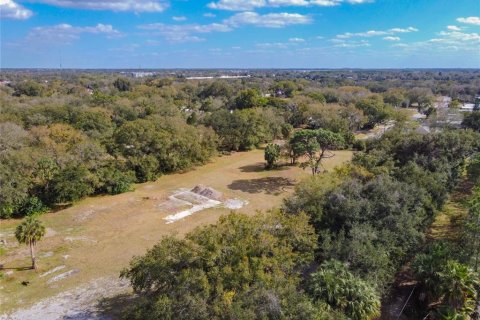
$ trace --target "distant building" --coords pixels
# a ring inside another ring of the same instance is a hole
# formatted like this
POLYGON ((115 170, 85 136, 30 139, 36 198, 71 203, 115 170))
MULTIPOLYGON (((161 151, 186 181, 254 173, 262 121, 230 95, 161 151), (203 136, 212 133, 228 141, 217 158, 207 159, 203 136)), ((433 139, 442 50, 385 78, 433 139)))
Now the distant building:
POLYGON ((465 103, 461 105, 460 110, 460 111, 465 112, 470 112, 474 111, 475 107, 475 104, 473 103, 465 103))

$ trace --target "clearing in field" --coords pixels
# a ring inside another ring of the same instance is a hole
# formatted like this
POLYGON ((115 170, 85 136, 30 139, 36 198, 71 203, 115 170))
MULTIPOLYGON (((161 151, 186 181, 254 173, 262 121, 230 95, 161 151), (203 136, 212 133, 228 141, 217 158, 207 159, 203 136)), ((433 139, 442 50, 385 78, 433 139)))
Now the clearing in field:
MULTIPOLYGON (((297 167, 286 166, 271 170, 264 170, 263 149, 220 157, 208 164, 188 172, 164 176, 154 182, 137 185, 135 191, 115 196, 105 196, 88 198, 64 210, 46 214, 41 217, 47 227, 46 237, 38 244, 38 271, 24 270, 30 265, 28 248, 17 244, 13 234, 19 220, 1 221, 0 238, 5 244, 0 263, 4 265, 3 276, 0 280, 0 293, 2 312, 8 312, 22 308, 26 308, 14 314, 13 319, 38 319, 39 312, 48 316, 42 319, 64 318, 87 319, 92 318, 91 305, 103 297, 129 291, 128 286, 118 280, 120 269, 126 267, 133 256, 142 254, 164 236, 170 234, 183 235, 198 226, 214 222, 222 215, 234 210, 248 214, 280 206, 283 199, 293 191, 295 184, 310 173, 297 167), (66 314, 66 308, 71 310, 66 314)), ((351 159, 352 153, 348 151, 337 151, 335 157, 325 160, 325 169, 330 170, 342 163, 351 159)))

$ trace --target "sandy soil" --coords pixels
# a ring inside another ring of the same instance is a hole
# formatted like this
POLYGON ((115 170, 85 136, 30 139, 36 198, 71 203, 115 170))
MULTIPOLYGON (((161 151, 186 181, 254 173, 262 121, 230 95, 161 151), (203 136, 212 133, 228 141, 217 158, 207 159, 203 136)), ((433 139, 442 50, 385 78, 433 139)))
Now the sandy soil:
MULTIPOLYGON (((252 215, 258 210, 266 210, 280 205, 284 197, 293 192, 295 184, 302 178, 308 176, 308 172, 295 167, 282 167, 275 170, 264 171, 263 150, 250 151, 217 158, 213 162, 189 172, 164 176, 154 182, 138 185, 135 191, 119 195, 88 198, 67 209, 43 215, 41 218, 49 229, 49 234, 37 245, 38 271, 28 270, 29 262, 28 249, 24 246, 18 246, 13 236, 14 229, 19 222, 14 220, 2 221, 0 227, 0 240, 4 241, 4 252, 0 257, 0 264, 4 265, 3 276, 0 280, 0 301, 2 312, 18 311, 12 315, 18 319, 29 319, 29 314, 36 315, 36 319, 82 319, 81 314, 96 314, 90 310, 105 292, 118 293, 125 289, 117 280, 108 282, 112 284, 112 288, 102 284, 103 279, 118 279, 119 272, 126 267, 133 256, 142 254, 164 236, 170 234, 181 236, 198 226, 215 222, 222 215, 232 210, 223 206, 205 209, 168 225, 164 219, 177 212, 158 208, 177 190, 184 188, 190 189, 199 184, 205 185, 221 192, 226 199, 238 199, 245 201, 245 205, 237 211, 252 215)), ((351 159, 352 153, 347 151, 338 151, 336 157, 327 160, 324 167, 328 170, 341 163, 351 159)))
POLYGON ((82 320, 88 320, 92 319, 103 320, 112 319, 112 317, 108 312, 102 302, 121 293, 129 292, 129 283, 126 281, 122 281, 116 278, 109 278, 107 277, 93 280, 89 283, 67 291, 50 298, 41 301, 27 308, 18 310, 8 315, 0 316, 0 320, 40 320, 59 319, 82 320))

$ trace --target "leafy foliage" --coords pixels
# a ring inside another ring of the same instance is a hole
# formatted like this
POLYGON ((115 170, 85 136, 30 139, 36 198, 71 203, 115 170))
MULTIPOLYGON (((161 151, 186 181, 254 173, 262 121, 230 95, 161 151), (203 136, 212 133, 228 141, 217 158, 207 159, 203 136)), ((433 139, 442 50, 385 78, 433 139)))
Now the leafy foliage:
POLYGON ((165 238, 144 256, 136 258, 132 261, 130 267, 122 272, 122 276, 130 279, 133 289, 145 298, 128 317, 143 319, 163 318, 192 319, 248 319, 253 318, 290 319, 316 319, 319 312, 309 299, 296 289, 299 283, 301 271, 312 261, 315 244, 315 235, 305 215, 290 217, 277 211, 264 215, 257 215, 250 218, 244 215, 232 214, 221 218, 217 224, 196 229, 183 240, 170 237, 165 238))
POLYGON ((380 314, 380 298, 378 294, 371 285, 349 272, 345 265, 335 260, 331 260, 323 263, 318 270, 311 275, 310 283, 312 294, 316 299, 320 299, 325 301, 334 308, 339 309, 346 314, 348 318, 355 320, 364 320, 377 318, 380 314))
POLYGON ((281 150, 280 146, 276 144, 268 144, 265 149, 265 153, 264 157, 267 163, 267 168, 273 168, 275 164, 278 160, 280 156, 281 150))
POLYGON ((330 151, 344 147, 344 140, 342 136, 327 130, 321 129, 317 130, 302 130, 295 132, 289 143, 290 143, 295 159, 306 155, 307 161, 300 165, 305 168, 309 167, 314 175, 320 172, 321 163, 323 159, 334 156, 330 151))

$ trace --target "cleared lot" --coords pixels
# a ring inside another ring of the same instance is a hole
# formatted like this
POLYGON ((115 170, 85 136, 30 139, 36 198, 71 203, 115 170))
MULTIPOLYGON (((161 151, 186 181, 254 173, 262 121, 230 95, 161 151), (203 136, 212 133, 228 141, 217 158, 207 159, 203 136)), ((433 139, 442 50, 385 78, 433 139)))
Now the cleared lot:
MULTIPOLYGON (((291 193, 299 180, 309 175, 308 170, 304 171, 296 167, 281 167, 275 170, 264 171, 263 150, 255 150, 250 152, 238 153, 217 158, 213 162, 189 172, 164 176, 154 182, 138 185, 135 191, 115 196, 105 196, 86 199, 69 208, 53 213, 46 214, 41 217, 47 227, 47 236, 37 245, 39 271, 25 270, 30 264, 27 248, 18 246, 13 236, 14 229, 19 221, 3 221, 0 228, 1 238, 6 240, 6 248, 0 259, 4 267, 4 278, 0 279, 2 311, 7 312, 15 309, 27 307, 45 298, 91 283, 96 279, 117 278, 120 270, 126 266, 134 255, 140 255, 165 235, 170 234, 182 235, 200 225, 214 222, 223 214, 230 212, 232 208, 228 201, 240 201, 243 205, 238 211, 250 214, 280 205, 284 197, 291 193), (220 205, 212 205, 169 223, 168 217, 197 205, 194 200, 182 198, 183 204, 177 201, 176 205, 169 206, 172 196, 182 189, 190 190, 200 184, 221 193, 220 205)), ((337 151, 336 157, 325 160, 325 168, 329 170, 341 163, 351 159, 352 153, 348 151, 337 151)), ((74 301, 75 294, 71 294, 74 301)))

